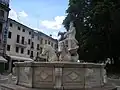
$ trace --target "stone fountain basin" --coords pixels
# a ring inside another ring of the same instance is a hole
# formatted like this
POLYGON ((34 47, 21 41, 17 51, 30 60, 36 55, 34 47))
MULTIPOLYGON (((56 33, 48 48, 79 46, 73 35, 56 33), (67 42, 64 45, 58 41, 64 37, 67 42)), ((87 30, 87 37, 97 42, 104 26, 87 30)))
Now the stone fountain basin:
POLYGON ((91 88, 96 87, 100 87, 104 86, 103 80, 104 80, 103 70, 105 65, 101 64, 87 63, 67 62, 17 62, 19 63, 15 63, 16 68, 17 72, 17 85, 18 85, 30 88, 34 88, 49 89, 57 88, 72 89, 91 88))

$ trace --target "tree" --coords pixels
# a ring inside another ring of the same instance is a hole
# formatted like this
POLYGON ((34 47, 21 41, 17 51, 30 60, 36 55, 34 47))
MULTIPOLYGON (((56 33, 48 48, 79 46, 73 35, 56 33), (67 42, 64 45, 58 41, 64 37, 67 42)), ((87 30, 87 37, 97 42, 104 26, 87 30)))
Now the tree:
POLYGON ((118 43, 120 40, 120 24, 119 26, 120 20, 120 1, 118 0, 69 0, 69 5, 67 10, 65 11, 68 13, 64 21, 63 20, 63 24, 68 31, 69 29, 69 25, 70 21, 74 21, 74 22, 76 29, 77 34, 76 35, 76 39, 78 40, 80 48, 79 52, 78 50, 80 57, 80 59, 89 60, 93 62, 98 62, 99 60, 103 60, 107 58, 107 57, 114 58, 119 57, 120 50, 120 44, 118 43))

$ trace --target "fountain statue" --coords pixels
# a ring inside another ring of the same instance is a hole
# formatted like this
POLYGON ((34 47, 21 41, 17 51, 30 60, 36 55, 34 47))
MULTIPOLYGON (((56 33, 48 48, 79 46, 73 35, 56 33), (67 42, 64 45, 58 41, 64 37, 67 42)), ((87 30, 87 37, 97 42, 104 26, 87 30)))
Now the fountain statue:
POLYGON ((61 36, 59 40, 60 41, 64 40, 66 37, 64 37, 64 36, 66 32, 58 32, 58 36, 62 35, 61 36))
POLYGON ((8 83, 9 84, 4 84, 0 85, 1 86, 1 90, 117 90, 117 88, 113 85, 111 83, 107 83, 107 78, 105 68, 104 70, 105 65, 103 64, 87 63, 83 63, 77 62, 78 60, 79 54, 78 56, 77 51, 79 47, 77 44, 78 44, 78 42, 75 38, 76 31, 74 26, 73 22, 70 22, 70 26, 68 32, 64 33, 59 33, 61 36, 61 38, 58 43, 58 51, 59 55, 57 54, 56 53, 52 46, 48 45, 44 45, 42 53, 43 56, 46 55, 48 61, 46 62, 34 62, 36 61, 30 62, 15 62, 16 69, 15 72, 16 77, 17 75, 16 85, 8 83))
POLYGON ((77 49, 78 48, 78 44, 77 46, 78 42, 75 38, 76 32, 75 28, 72 21, 71 23, 70 21, 70 24, 69 31, 63 36, 68 38, 65 39, 68 40, 68 48, 69 50, 73 49, 77 49))
POLYGON ((56 61, 58 61, 58 58, 56 54, 54 48, 53 50, 52 46, 48 45, 44 45, 42 52, 41 56, 42 54, 42 56, 46 55, 47 59, 46 57, 47 61, 51 62, 56 61))
POLYGON ((67 46, 68 51, 70 52, 72 61, 77 62, 79 57, 79 54, 78 56, 77 51, 79 47, 77 44, 78 44, 78 42, 75 38, 76 32, 75 28, 72 21, 71 23, 70 21, 70 26, 68 32, 64 33, 64 38, 63 36, 61 37, 65 39, 59 41, 58 44, 58 52, 62 52, 63 50, 62 51, 63 45, 64 42, 65 46, 63 47, 67 46))

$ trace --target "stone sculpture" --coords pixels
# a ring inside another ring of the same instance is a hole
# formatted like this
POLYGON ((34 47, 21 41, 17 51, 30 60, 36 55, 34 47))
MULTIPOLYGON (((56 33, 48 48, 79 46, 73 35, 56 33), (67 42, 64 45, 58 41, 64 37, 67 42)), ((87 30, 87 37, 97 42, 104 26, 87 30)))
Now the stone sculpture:
MULTIPOLYGON (((67 46, 68 51, 70 52, 72 61, 77 62, 79 57, 79 54, 78 56, 77 51, 79 47, 77 44, 78 44, 78 42, 75 38, 76 32, 75 28, 72 21, 71 23, 70 21, 70 26, 69 31, 64 34, 64 40, 58 42, 58 52, 61 52, 62 52, 63 48, 63 47, 67 46), (66 42, 67 42, 67 43, 66 44, 66 42), (63 45, 64 44, 66 45, 63 45)), ((60 54, 61 54, 62 53, 60 53, 60 54)), ((63 59, 63 61, 64 61, 64 60, 63 59)))
POLYGON ((60 41, 64 40, 66 37, 64 37, 64 36, 66 32, 58 32, 58 36, 61 36, 59 40, 60 41))
POLYGON ((42 52, 42 54, 40 55, 45 56, 46 54, 47 58, 46 59, 50 62, 54 61, 58 61, 58 58, 56 54, 54 48, 53 50, 52 46, 48 45, 44 45, 42 52))
POLYGON ((12 74, 11 72, 8 76, 8 83, 13 83, 12 80, 12 74))
POLYGON ((103 82, 106 83, 107 83, 107 79, 106 70, 104 68, 103 73, 104 78, 103 82))
POLYGON ((15 77, 17 72, 16 67, 15 66, 14 68, 13 66, 12 73, 15 77))
POLYGON ((68 50, 77 49, 79 48, 77 44, 78 44, 78 42, 75 38, 76 32, 74 25, 73 27, 73 22, 71 22, 70 25, 69 31, 63 36, 68 38, 65 39, 68 40, 68 50))
POLYGON ((62 46, 59 58, 59 61, 71 61, 72 60, 71 57, 70 53, 67 49, 67 48, 64 43, 60 43, 62 44, 61 48, 62 46))

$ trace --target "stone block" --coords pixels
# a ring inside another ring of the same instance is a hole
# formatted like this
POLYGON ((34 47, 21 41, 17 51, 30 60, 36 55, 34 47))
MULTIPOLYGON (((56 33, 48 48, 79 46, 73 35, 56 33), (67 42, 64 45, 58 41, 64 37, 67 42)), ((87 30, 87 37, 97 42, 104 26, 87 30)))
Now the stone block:
MULTIPOLYGON (((34 88, 28 88, 21 86, 8 84, 3 84, 1 85, 0 86, 1 86, 1 90, 58 90, 56 89, 46 89, 42 88, 44 89, 40 88, 42 89, 34 88)), ((74 88, 69 88, 65 89, 67 88, 59 89, 60 90, 117 90, 117 88, 111 85, 106 85, 103 87, 96 87, 87 89, 81 88, 82 89, 78 88, 77 88, 72 89, 74 88)))
POLYGON ((103 83, 104 79, 104 65, 100 64, 86 63, 68 62, 30 62, 28 63, 24 62, 20 62, 22 63, 17 63, 15 64, 17 69, 17 85, 25 86, 26 87, 30 88, 48 89, 58 89, 63 90, 61 89, 70 90, 74 90, 79 89, 77 90, 83 89, 90 90, 92 87, 92 89, 98 87, 100 88, 104 86, 105 83, 103 83))

